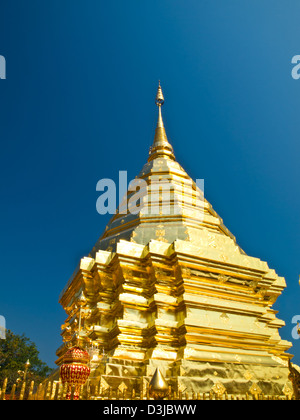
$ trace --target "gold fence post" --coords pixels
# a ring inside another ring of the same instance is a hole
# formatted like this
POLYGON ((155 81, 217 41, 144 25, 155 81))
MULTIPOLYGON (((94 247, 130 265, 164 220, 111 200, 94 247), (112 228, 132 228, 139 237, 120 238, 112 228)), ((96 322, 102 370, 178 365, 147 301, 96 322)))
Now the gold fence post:
POLYGON ((68 385, 66 382, 63 387, 62 398, 64 400, 66 399, 66 395, 68 390, 68 385))
POLYGON ((58 385, 57 400, 61 400, 62 398, 63 390, 63 386, 62 382, 59 382, 58 385))
POLYGON ((47 400, 47 394, 49 381, 45 382, 44 384, 43 391, 44 389, 43 396, 43 400, 47 400))
POLYGON ((50 397, 50 400, 54 400, 55 398, 56 389, 57 387, 57 383, 53 381, 52 389, 50 397))
POLYGON ((49 400, 51 395, 52 382, 50 381, 48 381, 46 389, 46 393, 45 398, 47 400, 49 400))
POLYGON ((99 392, 99 384, 96 384, 95 389, 95 397, 97 397, 99 392))
POLYGON ((47 383, 44 383, 42 387, 41 398, 41 400, 45 400, 46 398, 46 391, 47 383))
POLYGON ((34 381, 31 381, 29 389, 28 398, 28 400, 32 400, 32 397, 34 385, 34 381))
POLYGON ((24 382, 23 382, 20 393, 19 400, 23 400, 25 392, 26 383, 24 382))
POLYGON ((14 400, 15 392, 16 388, 16 384, 13 384, 9 399, 12 400, 14 400))
POLYGON ((8 378, 5 378, 3 383, 1 396, 1 400, 5 400, 5 395, 7 386, 8 378))
POLYGON ((40 383, 37 390, 37 399, 40 400, 42 399, 43 388, 43 384, 41 383, 40 383))

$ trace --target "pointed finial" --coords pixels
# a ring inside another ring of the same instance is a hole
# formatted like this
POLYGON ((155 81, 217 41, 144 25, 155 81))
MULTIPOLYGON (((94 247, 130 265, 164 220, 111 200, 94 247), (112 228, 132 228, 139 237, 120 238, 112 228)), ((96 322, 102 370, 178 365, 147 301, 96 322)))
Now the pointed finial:
POLYGON ((168 384, 166 381, 159 368, 156 368, 155 372, 149 384, 150 396, 154 398, 155 399, 163 399, 165 398, 167 394, 169 389, 168 384))
POLYGON ((159 79, 159 84, 156 97, 155 99, 156 105, 160 107, 161 106, 164 104, 164 98, 161 87, 160 82, 160 81, 159 79))
POLYGON ((159 81, 155 102, 159 109, 158 116, 157 126, 155 132, 154 141, 152 146, 150 149, 149 155, 148 162, 158 157, 166 157, 175 160, 175 158, 171 144, 168 141, 162 118, 161 108, 164 103, 164 98, 161 86, 159 81))

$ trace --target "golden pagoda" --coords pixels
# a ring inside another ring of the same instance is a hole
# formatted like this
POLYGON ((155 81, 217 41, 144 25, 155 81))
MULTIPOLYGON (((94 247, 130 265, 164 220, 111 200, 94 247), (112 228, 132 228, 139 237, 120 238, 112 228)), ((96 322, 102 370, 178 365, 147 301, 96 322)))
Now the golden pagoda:
POLYGON ((134 191, 129 190, 125 201, 110 221, 89 255, 81 259, 78 267, 62 292, 59 301, 68 315, 62 329, 63 344, 57 351, 57 364, 61 365, 67 348, 78 343, 91 350, 91 383, 100 383, 105 387, 140 389, 149 383, 158 368, 171 389, 192 392, 209 392, 235 394, 254 394, 283 395, 291 390, 288 366, 293 355, 286 353, 292 344, 280 338, 279 329, 285 323, 278 319, 272 306, 286 286, 284 278, 280 277, 264 261, 247 255, 238 245, 235 238, 206 199, 197 183, 193 181, 177 161, 166 134, 161 113, 164 97, 159 83, 156 99, 158 110, 158 122, 148 160, 137 177, 141 182, 140 201, 143 205, 135 212, 130 211, 134 191))

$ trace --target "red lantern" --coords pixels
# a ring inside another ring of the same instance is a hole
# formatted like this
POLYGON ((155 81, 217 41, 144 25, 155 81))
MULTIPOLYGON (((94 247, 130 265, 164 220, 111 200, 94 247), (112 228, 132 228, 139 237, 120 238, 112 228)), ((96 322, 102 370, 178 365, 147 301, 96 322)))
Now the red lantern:
POLYGON ((63 358, 63 364, 60 368, 60 374, 63 384, 67 383, 68 385, 66 399, 70 401, 71 397, 72 387, 75 387, 73 398, 75 400, 79 399, 80 386, 84 385, 89 376, 90 372, 90 368, 88 364, 90 358, 88 352, 84 350, 78 346, 74 346, 66 352, 63 358))

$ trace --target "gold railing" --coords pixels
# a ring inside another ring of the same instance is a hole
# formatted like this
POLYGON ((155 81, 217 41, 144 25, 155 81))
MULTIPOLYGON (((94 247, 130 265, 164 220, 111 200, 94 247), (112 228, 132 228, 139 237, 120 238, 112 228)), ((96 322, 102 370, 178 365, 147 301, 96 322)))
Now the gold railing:
MULTIPOLYGON (((8 394, 7 387, 8 380, 6 377, 0 389, 0 400, 66 400, 67 386, 58 381, 47 381, 37 384, 33 381, 29 382, 24 382, 20 385, 15 383, 8 394)), ((206 393, 182 392, 175 392, 170 388, 167 396, 164 400, 293 400, 294 396, 290 394, 288 395, 266 395, 262 393, 255 394, 247 393, 243 395, 231 394, 224 392, 220 394, 213 392, 206 393)), ((91 386, 88 384, 81 387, 79 399, 82 400, 150 400, 149 387, 142 392, 136 392, 134 389, 130 391, 126 389, 121 390, 109 387, 104 389, 99 386, 91 386)))

